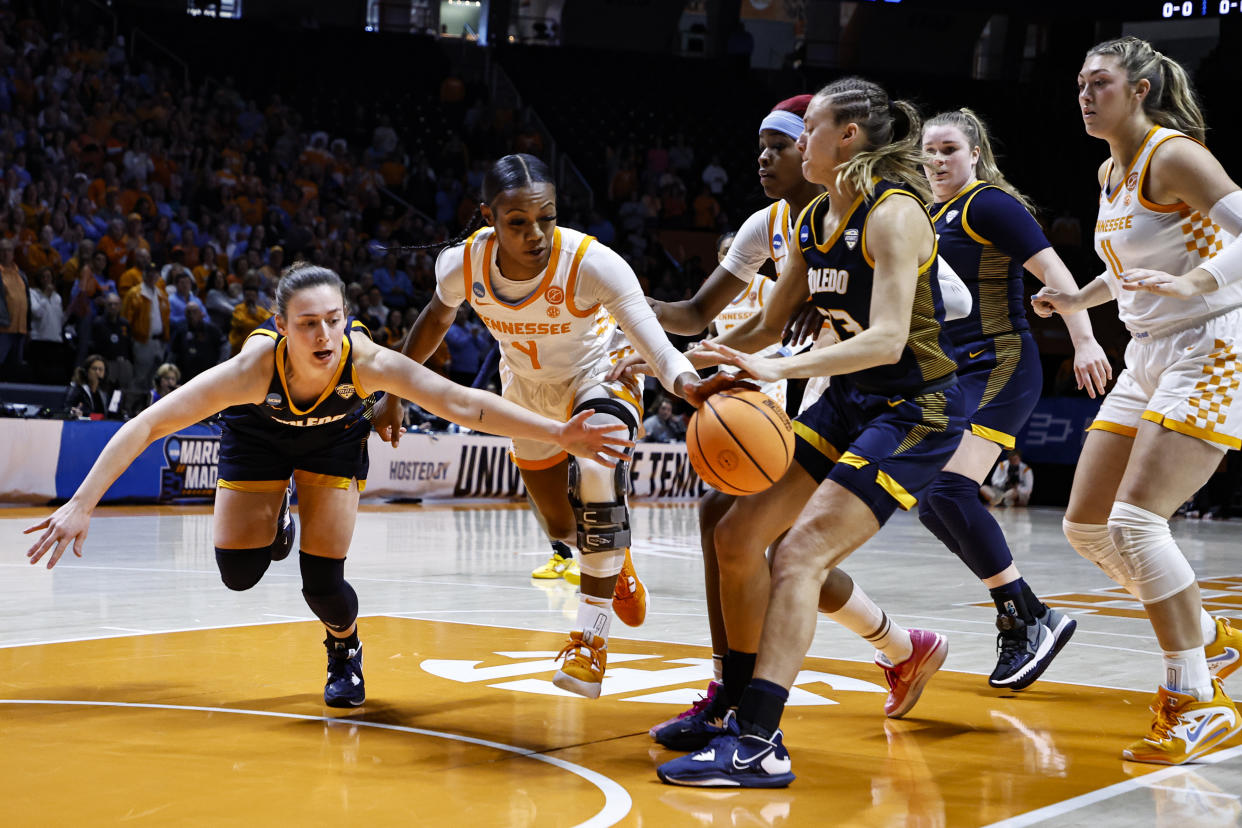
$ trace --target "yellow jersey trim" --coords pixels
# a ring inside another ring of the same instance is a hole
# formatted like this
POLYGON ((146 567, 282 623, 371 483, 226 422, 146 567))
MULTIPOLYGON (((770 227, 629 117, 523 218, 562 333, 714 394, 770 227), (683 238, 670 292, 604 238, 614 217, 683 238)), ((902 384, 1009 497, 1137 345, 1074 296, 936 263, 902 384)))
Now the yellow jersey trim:
POLYGON ((916 498, 912 495, 899 483, 884 471, 878 471, 876 481, 883 489, 895 499, 903 510, 908 511, 919 503, 916 498))
POLYGON ((869 461, 862 457, 851 452, 847 452, 840 456, 839 462, 857 469, 860 469, 868 465, 869 461))
POLYGON ((964 186, 945 203, 932 217, 933 223, 938 220, 948 211, 951 206, 974 187, 981 183, 977 178, 976 180, 964 186))
POLYGON ((1236 450, 1242 447, 1242 439, 1237 438, 1183 422, 1174 420, 1151 410, 1146 410, 1142 415, 1143 420, 1150 421, 1170 430, 1236 450))
MULTIPOLYGON (((904 190, 896 189, 890 189, 885 192, 876 200, 864 222, 861 234, 860 249, 865 261, 874 271, 875 261, 872 256, 868 253, 866 240, 867 228, 873 212, 883 201, 891 195, 904 195, 911 198, 924 209, 922 213, 926 216, 925 206, 915 195, 904 190)), ((938 237, 931 217, 927 216, 932 234, 933 242, 933 249, 930 257, 919 265, 917 273, 924 274, 936 260, 938 256, 938 237)))
MULTIPOLYGON (((827 252, 841 236, 854 213, 864 201, 866 194, 861 192, 848 209, 833 232, 823 245, 819 244, 816 240, 819 230, 818 221, 811 228, 811 240, 819 252, 827 252)), ((813 200, 812 205, 826 197, 827 192, 813 200)))
POLYGON ((967 198, 961 212, 961 221, 963 230, 975 241, 984 246, 993 246, 993 243, 985 239, 980 235, 969 225, 968 216, 968 211, 971 203, 976 196, 981 192, 987 189, 992 188, 1001 189, 993 185, 989 184, 979 188, 967 198))
POLYGON ((278 340, 280 336, 278 332, 266 329, 257 328, 247 335, 247 339, 253 336, 259 335, 262 336, 266 336, 274 340, 278 340))
MULTIPOLYGON (((350 489, 355 479, 351 477, 315 473, 299 469, 294 471, 293 478, 297 486, 308 486, 346 490, 350 489)), ((357 480, 359 493, 365 490, 366 480, 357 480)))
POLYGON ((795 434, 834 463, 841 459, 841 453, 822 436, 800 421, 794 420, 793 427, 795 434))
POLYGON ((1118 434, 1126 437, 1133 438, 1137 435, 1137 428, 1104 420, 1097 419, 1086 427, 1086 431, 1097 430, 1118 434))
POLYGON ((217 488, 250 493, 269 493, 284 492, 288 485, 288 480, 235 481, 229 481, 222 479, 218 479, 217 488))
POLYGON ((343 372, 345 363, 351 352, 351 346, 349 336, 342 337, 342 350, 335 373, 318 399, 307 410, 299 410, 288 388, 284 357, 287 350, 287 338, 282 338, 277 342, 275 357, 277 373, 283 390, 288 401, 291 412, 299 416, 303 416, 311 412, 334 392, 343 372))
POLYGON ((1016 444, 1016 438, 1013 436, 1001 431, 972 423, 970 427, 972 434, 981 438, 997 444, 1006 449, 1013 449, 1016 444))

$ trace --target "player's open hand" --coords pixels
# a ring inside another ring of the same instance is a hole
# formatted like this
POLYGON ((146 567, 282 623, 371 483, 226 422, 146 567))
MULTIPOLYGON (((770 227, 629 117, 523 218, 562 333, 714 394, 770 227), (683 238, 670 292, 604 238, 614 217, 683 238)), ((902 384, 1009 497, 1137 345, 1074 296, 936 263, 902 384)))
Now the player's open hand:
POLYGON ((403 425, 405 409, 403 401, 388 392, 374 407, 371 422, 373 428, 381 437, 385 441, 390 443, 395 449, 398 445, 400 437, 407 432, 403 425))
POLYGON ((1191 280, 1182 276, 1175 276, 1165 272, 1141 268, 1124 271, 1121 276, 1121 286, 1128 291, 1144 291, 1163 296, 1185 299, 1198 295, 1198 291, 1191 280))
POLYGON ((1104 395, 1108 382, 1113 378, 1112 368, 1103 350, 1095 340, 1091 339, 1075 349, 1073 366, 1078 388, 1085 389, 1091 399, 1104 395))
POLYGON ((43 530, 43 533, 26 553, 31 564, 38 563, 45 554, 52 552, 47 562, 47 569, 53 568, 71 544, 75 555, 81 558, 83 545, 87 537, 92 510, 83 507, 71 499, 49 517, 39 523, 24 530, 22 534, 29 534, 43 530))
POLYGON ((741 352, 711 340, 706 340, 701 343, 695 353, 708 364, 731 365, 741 370, 740 379, 753 379, 761 383, 773 382, 783 378, 782 367, 784 360, 757 356, 741 352))
POLYGON ((796 312, 788 320, 782 332, 782 343, 794 348, 808 339, 814 342, 824 325, 824 317, 815 304, 808 301, 796 312))
POLYGON ((586 421, 596 412, 592 409, 588 409, 579 413, 562 426, 559 444, 567 451, 576 456, 590 459, 608 467, 615 467, 617 461, 629 459, 629 449, 633 447, 634 442, 626 438, 628 427, 621 423, 590 424, 586 421))
POLYGON ((638 375, 651 375, 651 370, 644 357, 637 353, 631 353, 620 360, 613 366, 607 374, 605 379, 609 382, 620 380, 627 383, 635 380, 638 375))
POLYGON ((719 371, 709 377, 701 381, 687 383, 681 387, 683 397, 696 408, 701 407, 708 398, 718 393, 737 388, 748 390, 759 390, 759 385, 751 381, 747 380, 732 372, 719 371))

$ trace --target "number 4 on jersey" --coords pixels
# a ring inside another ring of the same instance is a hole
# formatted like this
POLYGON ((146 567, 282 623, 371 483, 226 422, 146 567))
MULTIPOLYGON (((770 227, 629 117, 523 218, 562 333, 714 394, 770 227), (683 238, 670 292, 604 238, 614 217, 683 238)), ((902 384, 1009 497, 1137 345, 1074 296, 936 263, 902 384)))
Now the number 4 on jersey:
POLYGON ((512 341, 513 347, 525 354, 530 358, 533 368, 537 370, 541 368, 538 356, 537 345, 536 341, 529 340, 524 343, 519 341, 512 341))

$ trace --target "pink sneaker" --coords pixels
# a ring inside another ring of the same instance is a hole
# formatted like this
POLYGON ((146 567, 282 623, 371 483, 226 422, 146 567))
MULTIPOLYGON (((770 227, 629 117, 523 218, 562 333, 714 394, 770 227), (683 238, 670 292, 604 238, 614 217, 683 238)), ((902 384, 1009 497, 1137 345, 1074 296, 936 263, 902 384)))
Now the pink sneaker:
POLYGON ((659 731, 675 723, 700 714, 711 706, 718 692, 723 692, 723 685, 719 682, 712 680, 709 685, 705 696, 701 696, 691 707, 675 716, 652 727, 649 731, 649 735, 654 739, 658 739, 659 731))
POLYGON ((885 703, 885 715, 891 718, 899 718, 905 715, 917 702, 927 682, 943 663, 947 655, 948 645, 945 636, 928 630, 910 629, 910 634, 913 647, 913 654, 899 665, 892 665, 882 653, 877 653, 875 663, 884 670, 890 691, 885 703))

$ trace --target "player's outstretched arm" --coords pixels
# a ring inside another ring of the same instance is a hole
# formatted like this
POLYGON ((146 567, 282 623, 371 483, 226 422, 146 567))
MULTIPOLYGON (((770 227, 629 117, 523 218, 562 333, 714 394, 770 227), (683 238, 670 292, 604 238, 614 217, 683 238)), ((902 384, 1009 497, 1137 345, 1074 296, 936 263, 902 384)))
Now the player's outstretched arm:
POLYGON ((273 346, 270 340, 246 348, 235 357, 197 376, 126 423, 110 440, 73 496, 48 518, 25 530, 25 534, 43 531, 26 554, 33 565, 50 552, 46 567, 53 568, 71 543, 75 555, 80 557, 94 509, 117 477, 154 441, 200 421, 230 406, 261 401, 269 384, 273 369, 273 346))
POLYGON ((692 298, 675 302, 664 302, 652 299, 648 301, 663 329, 677 335, 692 336, 703 332, 711 322, 748 285, 722 266, 717 266, 712 273, 704 282, 692 298))
POLYGON ((361 339, 355 342, 355 366, 365 388, 384 391, 412 401, 435 415, 467 427, 513 438, 538 440, 556 445, 577 456, 588 458, 609 466, 628 457, 627 449, 634 444, 614 432, 626 432, 624 424, 594 425, 585 422, 593 411, 582 412, 566 423, 560 423, 525 409, 490 392, 465 387, 449 381, 405 356, 361 339))
MULTIPOLYGON (((434 293, 401 344, 401 353, 421 364, 436 351, 451 326, 457 309, 444 304, 434 293)), ((390 393, 376 405, 371 422, 375 431, 395 448, 403 434, 404 402, 390 393)))

